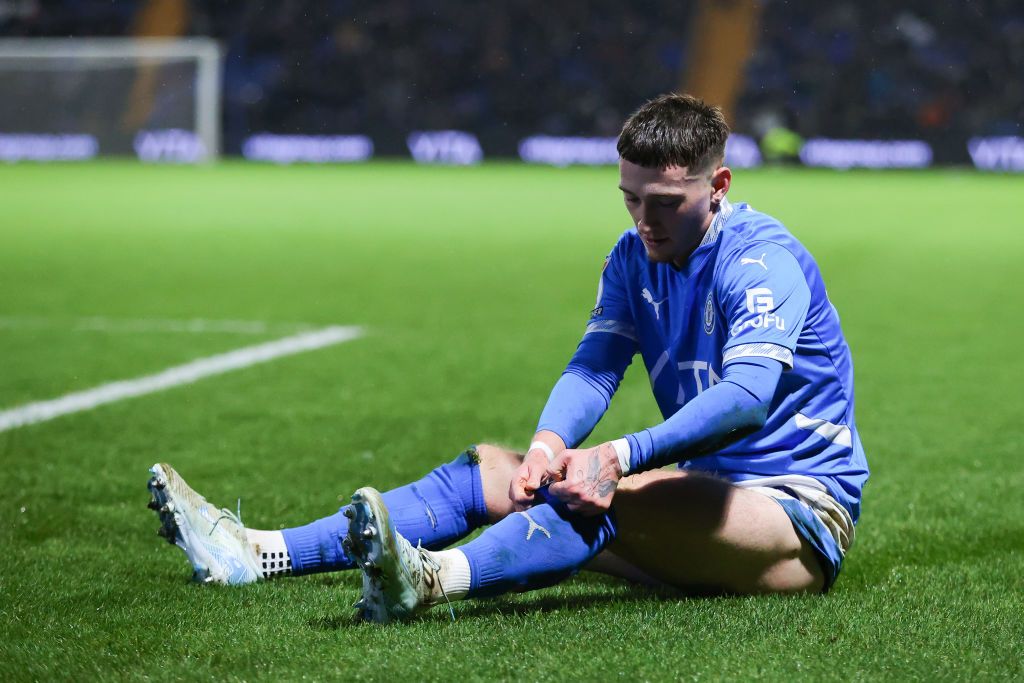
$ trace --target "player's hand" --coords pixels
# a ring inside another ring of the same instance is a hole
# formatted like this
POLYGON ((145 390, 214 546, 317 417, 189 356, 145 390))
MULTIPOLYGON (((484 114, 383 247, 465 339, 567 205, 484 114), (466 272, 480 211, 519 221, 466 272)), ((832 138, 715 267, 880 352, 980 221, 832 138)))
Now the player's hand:
POLYGON ((524 458, 522 463, 514 474, 510 483, 509 496, 515 510, 520 512, 534 505, 536 490, 548 483, 547 474, 549 463, 548 456, 543 450, 535 449, 528 452, 524 458))
POLYGON ((609 442, 590 449, 580 450, 567 449, 561 452, 551 463, 548 468, 547 477, 553 482, 548 489, 551 494, 565 503, 570 510, 586 515, 596 515, 606 512, 610 507, 614 493, 621 478, 622 474, 614 447, 609 442))

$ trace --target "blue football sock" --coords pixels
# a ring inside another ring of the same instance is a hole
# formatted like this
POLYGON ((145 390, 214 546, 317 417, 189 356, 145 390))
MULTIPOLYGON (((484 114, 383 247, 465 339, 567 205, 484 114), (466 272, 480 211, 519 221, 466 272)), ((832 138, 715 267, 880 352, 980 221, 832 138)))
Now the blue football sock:
POLYGON ((467 597, 488 597, 512 591, 533 590, 553 585, 575 574, 614 539, 617 526, 612 512, 587 518, 568 511, 560 502, 552 501, 509 516, 488 529, 476 539, 458 548, 468 559, 471 572, 471 582, 467 597))
MULTIPOLYGON (((440 466, 417 482, 382 493, 395 528, 413 544, 420 543, 429 550, 443 548, 488 522, 478 458, 475 448, 469 448, 450 463, 440 466)), ((348 569, 355 567, 342 549, 341 541, 347 533, 349 523, 341 508, 339 512, 304 526, 282 530, 295 575, 348 569)))

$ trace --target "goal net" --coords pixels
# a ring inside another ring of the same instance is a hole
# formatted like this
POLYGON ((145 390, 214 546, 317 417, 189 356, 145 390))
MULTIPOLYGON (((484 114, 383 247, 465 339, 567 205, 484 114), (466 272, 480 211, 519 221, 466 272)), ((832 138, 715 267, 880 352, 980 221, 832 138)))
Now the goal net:
POLYGON ((175 39, 8 39, 0 40, 0 161, 88 159, 97 156, 135 156, 146 161, 197 162, 215 159, 220 153, 221 54, 215 40, 202 38, 175 39))

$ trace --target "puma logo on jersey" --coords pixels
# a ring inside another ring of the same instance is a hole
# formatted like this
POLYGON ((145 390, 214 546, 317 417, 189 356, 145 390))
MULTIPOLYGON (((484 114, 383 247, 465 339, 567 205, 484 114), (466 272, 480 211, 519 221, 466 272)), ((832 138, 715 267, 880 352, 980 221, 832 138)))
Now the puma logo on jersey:
POLYGON ((659 309, 661 304, 667 299, 664 298, 658 302, 654 301, 653 296, 647 288, 643 288, 641 293, 643 298, 650 304, 653 306, 656 318, 656 319, 660 319, 660 313, 659 309))
POLYGON ((529 524, 526 536, 526 540, 529 541, 532 537, 535 531, 539 531, 548 538, 551 538, 551 533, 541 525, 537 524, 527 512, 523 511, 517 513, 524 516, 528 520, 529 524))
POLYGON ((756 259, 745 257, 741 257, 741 265, 755 264, 760 265, 766 272, 768 269, 764 261, 767 253, 762 253, 760 259, 756 259))

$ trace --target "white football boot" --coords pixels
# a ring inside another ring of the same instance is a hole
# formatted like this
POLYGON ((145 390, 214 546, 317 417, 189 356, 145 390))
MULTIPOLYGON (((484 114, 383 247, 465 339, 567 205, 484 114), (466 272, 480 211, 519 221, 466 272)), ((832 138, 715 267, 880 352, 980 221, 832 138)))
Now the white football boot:
POLYGON ((351 519, 347 536, 343 541, 343 546, 363 572, 363 596, 355 605, 358 617, 364 620, 382 623, 410 618, 417 611, 448 599, 442 588, 439 574, 442 570, 442 565, 429 550, 414 546, 395 530, 379 490, 365 486, 355 492, 345 515, 351 519))
POLYGON ((229 510, 216 508, 190 487, 173 468, 166 464, 155 464, 150 470, 152 476, 147 485, 153 497, 148 506, 159 514, 161 525, 158 534, 183 549, 193 567, 193 581, 231 585, 251 583, 262 577, 256 553, 248 541, 245 530, 237 516, 229 510))

